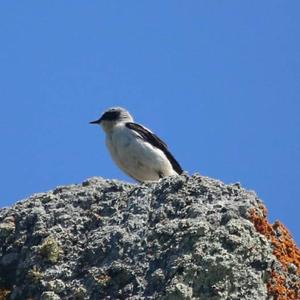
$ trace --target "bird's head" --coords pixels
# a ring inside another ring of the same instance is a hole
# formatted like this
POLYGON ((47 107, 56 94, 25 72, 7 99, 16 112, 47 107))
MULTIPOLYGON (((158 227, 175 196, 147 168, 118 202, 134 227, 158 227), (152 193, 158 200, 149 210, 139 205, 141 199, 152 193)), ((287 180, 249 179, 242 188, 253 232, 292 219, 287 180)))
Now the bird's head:
POLYGON ((99 119, 95 121, 90 122, 90 124, 97 124, 102 126, 103 130, 107 133, 115 126, 119 123, 124 122, 131 122, 134 120, 133 119, 129 112, 123 108, 119 107, 114 107, 105 111, 99 119))

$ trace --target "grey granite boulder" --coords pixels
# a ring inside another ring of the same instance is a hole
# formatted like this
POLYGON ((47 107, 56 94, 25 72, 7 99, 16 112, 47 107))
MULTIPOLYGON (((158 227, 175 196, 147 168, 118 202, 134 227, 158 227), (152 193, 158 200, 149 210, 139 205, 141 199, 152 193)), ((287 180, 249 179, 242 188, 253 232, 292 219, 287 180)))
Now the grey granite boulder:
POLYGON ((165 178, 158 182, 140 185, 128 184, 112 180, 92 178, 78 185, 63 186, 46 193, 37 194, 11 207, 0 210, 0 299, 22 300, 31 299, 41 300, 76 299, 158 299, 173 300, 190 299, 213 300, 247 299, 251 300, 272 299, 280 299, 276 293, 276 274, 284 275, 290 285, 299 283, 299 266, 297 261, 291 264, 290 270, 286 270, 274 253, 274 246, 269 237, 260 230, 258 216, 262 216, 262 204, 255 194, 241 188, 239 184, 226 185, 219 181, 196 175, 190 177, 185 176, 165 178))

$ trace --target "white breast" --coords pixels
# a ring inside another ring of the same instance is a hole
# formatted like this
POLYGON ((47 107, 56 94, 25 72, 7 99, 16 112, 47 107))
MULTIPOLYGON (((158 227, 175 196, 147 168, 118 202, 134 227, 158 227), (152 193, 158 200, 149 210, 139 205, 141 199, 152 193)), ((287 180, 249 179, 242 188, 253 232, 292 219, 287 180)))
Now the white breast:
POLYGON ((111 133, 106 138, 106 142, 113 159, 122 170, 130 176, 139 181, 153 181, 157 180, 161 177, 178 174, 173 169, 171 164, 164 154, 161 150, 142 140, 137 133, 129 129, 124 124, 120 124, 115 126, 111 133))

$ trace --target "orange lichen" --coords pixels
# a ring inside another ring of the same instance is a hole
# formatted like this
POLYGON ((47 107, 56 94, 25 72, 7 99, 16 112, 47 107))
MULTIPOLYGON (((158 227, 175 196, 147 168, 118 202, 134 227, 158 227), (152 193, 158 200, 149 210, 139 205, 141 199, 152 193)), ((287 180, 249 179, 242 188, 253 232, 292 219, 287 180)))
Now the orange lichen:
POLYGON ((0 300, 7 300, 11 291, 6 289, 0 288, 0 300))
POLYGON ((280 234, 279 238, 273 238, 273 243, 275 246, 274 250, 274 254, 285 267, 287 271, 288 266, 292 263, 293 264, 297 267, 297 272, 300 276, 300 251, 299 249, 293 240, 290 233, 284 225, 278 221, 276 221, 273 225, 274 230, 280 234))
POLYGON ((273 253, 281 264, 282 266, 282 270, 281 274, 272 269, 270 279, 267 284, 268 291, 269 295, 273 296, 275 300, 300 300, 300 251, 299 249, 293 240, 290 233, 284 225, 277 220, 273 225, 268 222, 267 217, 267 210, 262 204, 259 210, 254 209, 250 211, 250 218, 254 225, 257 231, 264 235, 271 243, 273 247, 273 253), (290 267, 294 267, 294 272, 299 279, 295 282, 291 282, 287 275, 290 267))
POLYGON ((280 275, 273 270, 272 269, 271 275, 271 279, 267 284, 268 289, 269 293, 275 296, 282 295, 287 295, 287 290, 285 286, 285 279, 283 275, 280 275))
POLYGON ((95 278, 98 283, 102 285, 107 285, 111 279, 111 277, 105 274, 104 275, 100 275, 96 277, 95 278))

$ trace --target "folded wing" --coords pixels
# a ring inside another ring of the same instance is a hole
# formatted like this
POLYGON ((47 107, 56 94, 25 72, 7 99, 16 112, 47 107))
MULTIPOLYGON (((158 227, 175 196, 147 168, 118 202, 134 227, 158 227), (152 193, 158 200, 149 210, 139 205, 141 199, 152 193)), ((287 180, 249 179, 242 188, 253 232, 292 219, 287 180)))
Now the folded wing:
POLYGON ((166 144, 157 136, 152 132, 146 128, 141 125, 132 122, 128 122, 127 124, 126 122, 126 127, 138 133, 143 140, 149 143, 153 146, 161 150, 166 156, 170 162, 173 168, 178 174, 182 174, 183 171, 180 165, 169 151, 166 144))

